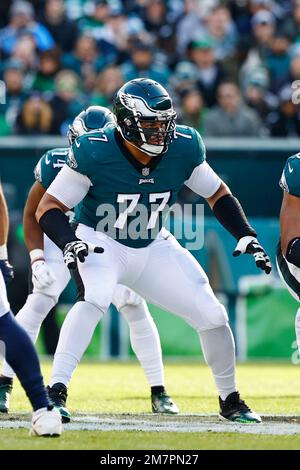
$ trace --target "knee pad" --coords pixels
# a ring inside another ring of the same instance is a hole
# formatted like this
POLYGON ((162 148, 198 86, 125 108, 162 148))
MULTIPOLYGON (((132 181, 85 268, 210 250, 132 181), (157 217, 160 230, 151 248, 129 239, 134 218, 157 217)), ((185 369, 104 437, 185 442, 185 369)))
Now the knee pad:
POLYGON ((45 294, 34 292, 28 296, 25 304, 23 308, 26 306, 37 312, 48 312, 57 304, 58 300, 58 296, 49 296, 45 294))
POLYGON ((214 294, 208 282, 206 285, 202 285, 200 291, 199 289, 195 297, 195 309, 193 314, 189 316, 188 321, 193 328, 198 332, 204 331, 212 329, 218 328, 227 324, 229 320, 228 315, 225 308, 219 301, 214 294))

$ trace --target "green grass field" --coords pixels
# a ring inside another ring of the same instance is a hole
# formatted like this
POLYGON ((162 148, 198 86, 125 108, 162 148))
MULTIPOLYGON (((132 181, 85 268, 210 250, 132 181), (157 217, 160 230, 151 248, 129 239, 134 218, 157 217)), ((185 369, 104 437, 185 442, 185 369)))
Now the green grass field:
MULTIPOLYGON (((10 415, 1 415, 0 420, 0 449, 157 449, 300 449, 300 375, 298 367, 292 365, 262 364, 238 365, 238 385, 243 397, 252 408, 263 415, 279 416, 284 414, 284 418, 277 417, 277 423, 264 425, 257 425, 245 434, 245 425, 239 425, 232 433, 232 425, 224 423, 222 429, 215 416, 200 417, 199 414, 217 415, 218 409, 216 391, 208 368, 204 364, 190 363, 167 363, 165 368, 167 389, 180 408, 182 415, 175 417, 158 417, 151 414, 149 389, 140 367, 135 363, 126 364, 114 363, 95 364, 82 363, 74 375, 69 391, 68 406, 75 416, 74 424, 66 426, 64 434, 58 439, 29 438, 27 429, 3 429, 4 424, 8 428, 23 420, 28 421, 30 408, 23 391, 17 382, 12 398, 10 415), (208 429, 204 432, 193 432, 193 426, 202 426, 203 422, 208 429), (128 430, 128 426, 135 426, 138 421, 144 430, 138 429, 128 430), (106 430, 112 423, 121 430, 106 430), (149 425, 153 427, 149 433, 149 425)), ((46 382, 50 373, 50 363, 43 363, 43 370, 46 382)))

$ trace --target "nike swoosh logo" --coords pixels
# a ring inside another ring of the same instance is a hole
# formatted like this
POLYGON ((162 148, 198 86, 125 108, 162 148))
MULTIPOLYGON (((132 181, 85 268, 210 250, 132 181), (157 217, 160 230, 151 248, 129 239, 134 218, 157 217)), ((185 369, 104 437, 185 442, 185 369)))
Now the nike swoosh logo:
POLYGON ((48 155, 46 155, 45 161, 46 165, 48 165, 52 162, 51 161, 48 155))
POLYGON ((292 173, 294 170, 290 165, 289 161, 288 164, 289 173, 292 173))
POLYGON ((75 140, 76 147, 79 148, 81 144, 76 141, 78 140, 75 140))

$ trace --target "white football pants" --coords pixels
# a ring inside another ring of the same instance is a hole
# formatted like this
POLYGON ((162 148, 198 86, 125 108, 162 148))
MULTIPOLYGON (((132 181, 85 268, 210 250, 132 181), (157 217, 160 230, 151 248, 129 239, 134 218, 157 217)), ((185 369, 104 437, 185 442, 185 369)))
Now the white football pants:
POLYGON ((162 229, 157 238, 148 247, 137 249, 126 247, 104 234, 80 224, 76 233, 79 238, 104 248, 104 254, 90 253, 84 263, 78 263, 78 269, 84 289, 84 301, 78 302, 71 309, 63 326, 54 359, 51 385, 59 381, 67 385, 84 351, 76 357, 72 349, 72 337, 76 335, 82 316, 82 310, 86 304, 85 311, 89 312, 90 320, 95 326, 109 307, 117 284, 122 284, 134 290, 148 301, 181 317, 198 332, 203 348, 205 358, 212 370, 216 384, 222 399, 236 390, 235 383, 235 349, 233 337, 229 327, 227 313, 214 294, 209 284, 207 276, 199 264, 189 252, 181 246, 167 230, 162 229), (78 327, 73 327, 77 321, 78 327))
MULTIPOLYGON (((117 285, 113 293, 112 302, 125 318, 129 325, 131 345, 138 359, 151 386, 164 385, 164 376, 161 347, 157 329, 146 304, 141 297, 123 285, 117 285)), ((66 287, 71 278, 70 273, 63 260, 62 252, 48 237, 44 235, 44 250, 45 260, 55 274, 57 280, 50 286, 43 289, 34 288, 32 293, 28 297, 26 303, 16 316, 18 322, 26 331, 34 343, 37 339, 41 324, 51 310, 56 304, 61 294, 66 287)), ((0 302, 0 312, 7 313, 9 309, 8 301, 5 304, 6 292, 3 278, 3 290, 0 277, 0 290, 1 295, 0 302)), ((80 343, 83 341, 83 350, 87 348, 84 337, 79 335, 78 341, 72 340, 72 349, 78 354, 77 350, 82 348, 80 343)), ((5 377, 14 377, 14 372, 5 361, 2 372, 5 377)), ((79 333, 84 323, 84 314, 80 320, 81 324, 76 327, 79 333)), ((85 326, 89 333, 91 329, 87 319, 85 326)), ((94 328, 93 324, 92 333, 94 328)))

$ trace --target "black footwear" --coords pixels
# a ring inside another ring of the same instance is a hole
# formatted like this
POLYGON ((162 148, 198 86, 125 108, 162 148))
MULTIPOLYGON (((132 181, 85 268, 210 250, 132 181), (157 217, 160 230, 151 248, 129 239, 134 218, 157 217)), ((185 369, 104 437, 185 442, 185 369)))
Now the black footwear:
POLYGON ((166 393, 167 392, 161 392, 157 393, 152 393, 151 396, 152 413, 167 414, 178 414, 179 410, 177 406, 172 400, 166 393))
POLYGON ((66 406, 66 402, 68 394, 67 393, 67 388, 64 384, 60 383, 55 383, 52 387, 48 386, 47 389, 50 401, 52 403, 55 408, 57 408, 61 415, 63 424, 64 423, 69 423, 71 419, 71 415, 69 411, 66 406))
POLYGON ((261 423, 261 419, 259 415, 252 411, 240 397, 239 392, 233 392, 223 401, 219 396, 220 411, 219 415, 220 419, 240 423, 246 423, 244 424, 253 423, 261 423))

